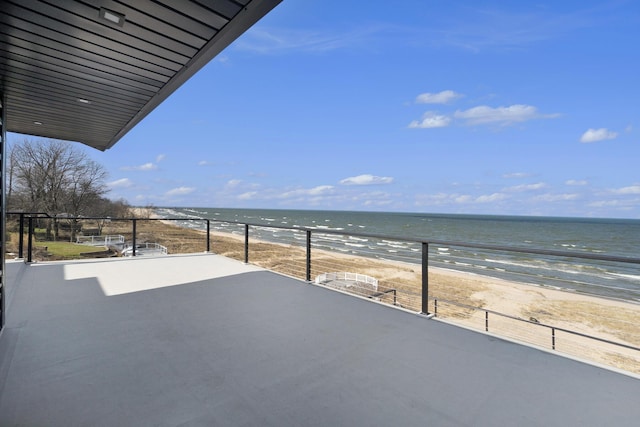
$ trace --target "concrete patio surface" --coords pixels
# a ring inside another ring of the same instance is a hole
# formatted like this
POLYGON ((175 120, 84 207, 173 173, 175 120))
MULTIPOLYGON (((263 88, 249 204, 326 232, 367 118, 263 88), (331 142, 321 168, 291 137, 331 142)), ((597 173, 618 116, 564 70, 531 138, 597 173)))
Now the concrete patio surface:
POLYGON ((0 337, 0 426, 439 426, 637 426, 640 419, 640 379, 629 376, 326 289, 216 255, 202 254, 149 258, 71 261, 31 264, 7 262, 7 324, 0 337))

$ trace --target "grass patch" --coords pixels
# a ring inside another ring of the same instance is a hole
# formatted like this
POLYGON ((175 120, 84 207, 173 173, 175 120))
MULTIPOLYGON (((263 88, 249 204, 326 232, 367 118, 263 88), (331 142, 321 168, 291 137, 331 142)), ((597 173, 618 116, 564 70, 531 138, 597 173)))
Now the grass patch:
POLYGON ((84 253, 105 252, 105 247, 97 247, 66 242, 54 241, 40 241, 35 245, 39 248, 47 247, 46 251, 55 259, 64 258, 79 258, 83 252, 84 253))

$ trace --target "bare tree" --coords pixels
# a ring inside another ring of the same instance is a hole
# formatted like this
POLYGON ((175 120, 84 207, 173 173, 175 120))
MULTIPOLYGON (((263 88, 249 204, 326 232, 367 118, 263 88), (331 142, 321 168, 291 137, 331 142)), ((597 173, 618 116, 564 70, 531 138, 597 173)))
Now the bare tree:
MULTIPOLYGON (((91 159, 82 151, 70 143, 60 141, 24 140, 23 142, 13 145, 9 156, 11 176, 12 209, 21 209, 27 211, 43 211, 55 216, 53 221, 47 221, 47 238, 58 238, 58 223, 57 216, 72 218, 82 214, 108 191, 105 182, 107 174, 103 167, 91 159)), ((75 230, 72 225, 72 239, 75 230)))
POLYGON ((83 214, 101 219, 96 220, 98 234, 101 235, 105 226, 111 222, 111 219, 124 218, 128 218, 132 216, 131 207, 124 199, 112 200, 104 198, 99 198, 101 199, 91 205, 89 211, 83 213, 83 214))

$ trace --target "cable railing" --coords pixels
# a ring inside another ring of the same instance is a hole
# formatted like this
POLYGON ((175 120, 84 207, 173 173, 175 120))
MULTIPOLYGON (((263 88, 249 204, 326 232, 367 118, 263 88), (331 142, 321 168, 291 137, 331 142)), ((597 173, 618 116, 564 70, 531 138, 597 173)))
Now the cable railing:
MULTIPOLYGON (((309 282, 426 315, 450 320, 463 325, 565 353, 578 352, 580 357, 593 351, 588 342, 616 349, 619 359, 632 359, 640 367, 640 332, 636 329, 640 318, 640 286, 625 288, 591 279, 606 271, 617 271, 619 276, 639 277, 640 258, 603 254, 505 246, 452 241, 431 240, 320 228, 293 227, 202 218, 109 218, 110 223, 128 224, 129 232, 120 234, 127 236, 131 256, 139 256, 135 248, 141 248, 141 234, 153 234, 140 225, 155 221, 173 222, 183 227, 202 231, 192 239, 198 240, 206 252, 214 252, 309 282), (625 300, 632 309, 619 311, 621 316, 601 315, 581 301, 568 304, 552 301, 515 312, 508 306, 494 310, 481 296, 486 293, 482 284, 485 277, 525 285, 525 293, 535 293, 537 289, 565 290, 568 296, 597 295, 602 302, 625 300), (349 272, 376 280, 376 290, 366 283, 347 286, 334 286, 316 278, 328 276, 337 272, 349 272), (569 311, 582 322, 568 321, 564 316, 569 311), (580 331, 580 323, 590 327, 580 331), (452 278, 446 275, 452 273, 459 275, 452 278), (223 240, 232 237, 229 244, 223 240)), ((20 258, 23 254, 23 235, 26 227, 28 246, 27 263, 32 261, 33 220, 50 217, 43 214, 14 213, 20 216, 20 258)), ((77 221, 98 221, 106 218, 82 217, 77 221)), ((612 350, 606 350, 604 359, 611 358, 612 350)))
POLYGON ((95 235, 86 236, 76 236, 76 244, 82 244, 92 246, 105 246, 107 247, 111 245, 125 245, 125 237, 121 235, 116 235, 94 236, 95 235))

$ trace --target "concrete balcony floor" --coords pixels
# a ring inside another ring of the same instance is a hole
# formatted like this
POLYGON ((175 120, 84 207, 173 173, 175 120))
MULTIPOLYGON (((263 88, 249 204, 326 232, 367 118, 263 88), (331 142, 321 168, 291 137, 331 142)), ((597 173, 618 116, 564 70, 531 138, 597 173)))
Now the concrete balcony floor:
POLYGON ((636 426, 640 417, 640 379, 346 295, 209 253, 151 258, 92 260, 31 264, 7 261, 7 324, 0 338, 0 426, 442 426, 636 426))

